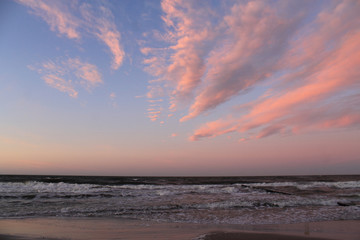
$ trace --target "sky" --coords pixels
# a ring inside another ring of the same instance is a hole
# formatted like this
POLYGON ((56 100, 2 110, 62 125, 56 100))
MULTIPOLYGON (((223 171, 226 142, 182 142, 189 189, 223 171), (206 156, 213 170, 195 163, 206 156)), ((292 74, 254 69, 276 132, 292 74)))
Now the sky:
POLYGON ((328 174, 360 174, 360 17, 360 2, 356 0, 256 1, 137 0, 107 1, 1 0, 0 8, 0 174, 32 174, 146 176, 222 176, 328 174))

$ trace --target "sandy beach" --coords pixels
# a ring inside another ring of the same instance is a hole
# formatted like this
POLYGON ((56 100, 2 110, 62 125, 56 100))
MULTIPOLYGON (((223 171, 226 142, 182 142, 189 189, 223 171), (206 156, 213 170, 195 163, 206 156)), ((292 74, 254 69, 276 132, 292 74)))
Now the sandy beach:
POLYGON ((356 220, 287 224, 259 225, 213 225, 199 224, 167 223, 107 218, 31 218, 27 219, 4 219, 0 220, 0 240, 33 239, 61 239, 65 240, 104 239, 127 239, 148 240, 153 239, 166 240, 170 239, 175 240, 239 240, 244 239, 249 240, 272 239, 284 240, 319 239, 354 240, 360 239, 360 221, 356 220))

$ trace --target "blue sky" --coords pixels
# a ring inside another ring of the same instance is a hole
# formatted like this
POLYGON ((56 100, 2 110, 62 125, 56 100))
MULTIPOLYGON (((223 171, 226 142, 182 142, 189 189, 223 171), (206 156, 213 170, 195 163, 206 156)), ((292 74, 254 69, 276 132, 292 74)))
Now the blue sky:
POLYGON ((135 1, 13 1, 5 0, 0 2, 0 108, 1 112, 0 133, 0 173, 131 175, 237 175, 359 173, 359 127, 360 121, 359 70, 355 67, 360 63, 359 48, 356 43, 360 36, 360 22, 356 16, 360 7, 358 1, 315 1, 309 2, 287 1, 135 1))

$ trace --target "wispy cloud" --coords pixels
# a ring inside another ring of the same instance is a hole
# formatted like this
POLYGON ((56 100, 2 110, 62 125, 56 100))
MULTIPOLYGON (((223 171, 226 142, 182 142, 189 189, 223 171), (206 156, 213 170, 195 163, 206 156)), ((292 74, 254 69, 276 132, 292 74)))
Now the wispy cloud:
MULTIPOLYGON (((175 111, 180 103, 188 101, 193 98, 194 91, 201 82, 201 78, 205 71, 205 64, 204 59, 208 53, 206 48, 213 40, 209 15, 211 14, 205 5, 196 6, 202 2, 177 0, 173 1, 163 0, 161 6, 165 14, 162 18, 168 31, 160 38, 170 43, 169 47, 165 48, 152 48, 146 47, 142 49, 142 53, 148 57, 143 62, 148 66, 144 69, 158 78, 154 83, 166 82, 164 88, 167 90, 161 90, 170 96, 170 110, 175 111)), ((151 86, 148 97, 152 97, 151 91, 154 89, 151 86)))
MULTIPOLYGON (((356 42, 360 41, 359 20, 355 24, 352 18, 356 12, 360 10, 360 4, 353 2, 344 2, 337 5, 325 12, 319 14, 313 25, 314 31, 302 39, 300 48, 297 54, 292 54, 292 59, 287 61, 288 56, 284 56, 283 63, 288 69, 293 68, 294 70, 283 76, 284 82, 274 89, 272 95, 265 96, 259 101, 253 102, 247 113, 238 119, 234 119, 219 128, 211 128, 208 124, 195 131, 192 140, 197 140, 203 137, 217 136, 225 133, 237 131, 249 138, 261 138, 277 134, 291 134, 309 130, 320 130, 332 128, 342 128, 360 126, 360 97, 357 93, 360 89, 359 81, 360 77, 360 69, 356 66, 360 65, 360 47, 356 42), (329 24, 336 28, 328 28, 329 24)), ((211 123, 213 125, 219 125, 223 120, 219 120, 211 123)))
POLYGON ((202 138, 213 137, 235 131, 236 129, 236 121, 232 119, 228 120, 230 119, 225 120, 221 119, 216 121, 206 123, 205 125, 200 128, 195 131, 195 132, 190 138, 191 141, 195 141, 200 139, 202 138))
POLYGON ((278 62, 288 47, 289 41, 295 32, 297 26, 302 19, 303 13, 295 13, 289 19, 284 13, 289 12, 289 7, 277 6, 277 8, 273 8, 262 1, 251 1, 245 4, 242 2, 234 5, 231 9, 230 14, 225 16, 223 22, 224 30, 224 39, 221 46, 212 50, 211 55, 207 60, 208 73, 203 77, 207 85, 200 90, 194 102, 190 107, 189 114, 182 118, 181 121, 185 121, 214 108, 249 88, 271 76, 272 73, 278 70, 278 62))
POLYGON ((360 3, 356 1, 343 1, 317 2, 316 6, 307 2, 287 1, 268 2, 264 1, 240 1, 223 4, 215 11, 202 2, 192 1, 169 1, 164 0, 161 5, 164 12, 163 20, 167 28, 164 40, 168 43, 168 47, 155 50, 151 48, 144 48, 143 52, 147 57, 145 62, 157 78, 156 84, 161 84, 170 102, 169 111, 175 111, 180 103, 188 107, 188 113, 179 120, 186 121, 215 109, 220 105, 242 94, 247 94, 261 84, 269 89, 264 95, 238 108, 241 112, 226 113, 226 117, 205 124, 193 133, 191 140, 217 136, 231 132, 239 132, 242 139, 262 138, 276 134, 290 134, 308 130, 355 126, 359 124, 359 108, 353 103, 358 101, 358 95, 351 95, 360 90, 359 79, 360 50, 358 45, 360 28, 360 19, 356 17, 360 9, 360 3), (351 105, 345 108, 336 104, 340 101, 351 105), (345 101, 350 96, 353 102, 345 101), (161 58, 157 58, 159 50, 161 58))
POLYGON ((107 8, 103 6, 96 7, 98 11, 93 10, 94 7, 88 3, 85 3, 80 6, 80 11, 82 16, 85 21, 85 26, 86 30, 95 36, 106 45, 107 45, 109 49, 113 56, 112 68, 117 69, 122 65, 123 59, 125 55, 122 45, 120 44, 121 36, 120 32, 118 31, 114 22, 114 17, 111 11, 107 8))
POLYGON ((32 13, 42 18, 50 27, 52 31, 54 31, 71 39, 80 39, 83 35, 93 36, 106 45, 113 56, 112 67, 114 69, 118 69, 122 64, 125 54, 121 42, 121 35, 114 22, 114 17, 110 9, 103 6, 95 6, 99 10, 97 11, 92 10, 96 8, 89 3, 80 3, 76 1, 72 2, 68 1, 34 0, 17 0, 22 4, 30 8, 32 13))
POLYGON ((111 102, 111 106, 112 104, 113 108, 117 108, 118 105, 116 101, 116 97, 117 97, 115 92, 111 92, 109 95, 109 96, 111 102))
POLYGON ((169 43, 169 47, 159 49, 146 47, 141 50, 147 57, 144 63, 148 65, 146 69, 155 76, 159 77, 157 81, 164 82, 164 86, 167 90, 170 101, 170 110, 174 111, 180 105, 192 103, 189 109, 189 114, 183 117, 181 121, 187 120, 214 108, 251 86, 269 76, 269 72, 276 67, 276 63, 288 45, 287 40, 295 30, 294 26, 302 19, 301 13, 292 16, 291 20, 280 14, 284 10, 285 6, 278 10, 274 9, 262 2, 258 1, 246 3, 241 2, 230 7, 230 14, 221 16, 204 3, 193 1, 163 1, 161 6, 164 12, 163 20, 167 27, 165 40, 169 43), (258 60, 265 56, 264 61, 258 60))
POLYGON ((79 29, 82 21, 70 13, 69 9, 64 1, 56 1, 34 0, 17 0, 18 2, 31 8, 32 9, 32 13, 42 18, 50 27, 52 31, 58 32, 63 35, 71 39, 79 39, 81 36, 79 29))
POLYGON ((75 90, 71 80, 66 80, 55 75, 51 74, 47 74, 42 77, 45 82, 46 83, 51 87, 58 89, 59 91, 67 93, 70 96, 74 98, 75 98, 78 96, 78 92, 75 90))
POLYGON ((147 114, 148 118, 152 121, 156 121, 161 117, 162 111, 163 109, 159 103, 153 103, 147 110, 147 114))
POLYGON ((96 66, 89 63, 83 62, 78 58, 69 58, 64 60, 50 61, 44 63, 40 66, 36 67, 30 65, 30 69, 37 71, 41 75, 43 80, 51 87, 58 89, 59 91, 67 93, 70 96, 76 98, 78 95, 78 91, 75 89, 79 86, 89 91, 90 91, 97 86, 103 82, 96 66))
POLYGON ((113 101, 116 97, 116 94, 113 92, 112 93, 111 92, 109 96, 113 101))
POLYGON ((88 63, 82 62, 81 62, 79 58, 70 58, 66 61, 68 62, 63 62, 64 66, 73 71, 73 73, 77 78, 79 81, 80 85, 88 90, 92 89, 103 82, 96 66, 88 63))

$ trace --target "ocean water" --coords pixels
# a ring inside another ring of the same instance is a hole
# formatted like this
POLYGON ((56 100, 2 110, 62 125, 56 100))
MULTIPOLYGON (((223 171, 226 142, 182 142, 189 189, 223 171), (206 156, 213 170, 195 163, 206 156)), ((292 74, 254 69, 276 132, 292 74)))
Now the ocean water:
POLYGON ((167 222, 243 224, 255 224, 296 223, 314 221, 343 220, 360 220, 360 175, 344 176, 293 176, 271 177, 104 177, 82 176, 42 176, 0 175, 0 218, 65 217, 103 217, 126 218, 167 222))

